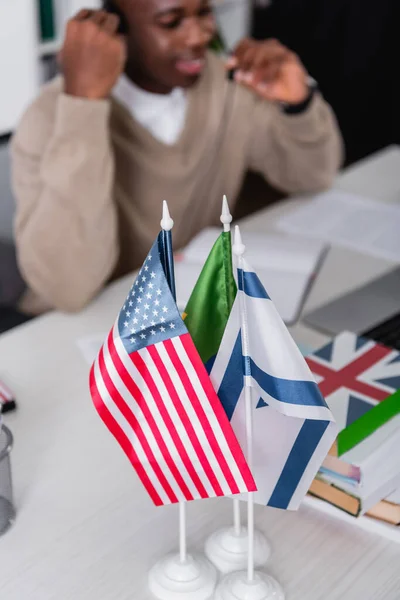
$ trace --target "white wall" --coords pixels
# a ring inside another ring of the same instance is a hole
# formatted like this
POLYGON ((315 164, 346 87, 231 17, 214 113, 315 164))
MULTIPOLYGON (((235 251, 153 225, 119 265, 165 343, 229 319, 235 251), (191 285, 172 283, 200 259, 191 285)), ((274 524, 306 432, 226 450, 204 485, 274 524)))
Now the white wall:
POLYGON ((53 0, 56 14, 56 20, 58 31, 57 36, 59 40, 63 40, 64 36, 64 30, 66 21, 76 14, 83 8, 96 9, 101 7, 101 0, 53 0))
POLYGON ((36 0, 0 0, 0 82, 1 86, 0 95, 0 135, 11 132, 14 128, 26 106, 31 102, 37 92, 39 84, 39 75, 37 55, 37 23, 36 0))
POLYGON ((221 4, 215 3, 217 20, 225 43, 226 43, 228 50, 232 50, 243 37, 247 37, 250 33, 251 11, 251 0, 224 0, 221 4))
POLYGON ((101 4, 101 0, 68 0, 68 1, 70 16, 74 14, 83 8, 99 8, 101 4))

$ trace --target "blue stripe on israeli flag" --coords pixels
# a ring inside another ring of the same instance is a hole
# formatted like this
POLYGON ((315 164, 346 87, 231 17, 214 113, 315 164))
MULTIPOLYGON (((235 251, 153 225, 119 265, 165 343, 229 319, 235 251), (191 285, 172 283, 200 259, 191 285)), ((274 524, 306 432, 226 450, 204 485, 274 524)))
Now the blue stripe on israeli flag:
POLYGON ((306 420, 303 425, 294 443, 278 481, 272 494, 268 502, 268 506, 283 509, 287 509, 309 463, 315 450, 329 425, 331 421, 318 421, 306 420))
POLYGON ((238 268, 238 286, 240 291, 244 291, 246 295, 251 297, 258 298, 270 299, 267 293, 257 275, 253 272, 248 272, 238 268))
POLYGON ((243 362, 241 338, 241 334, 239 332, 229 360, 229 362, 222 380, 218 389, 218 395, 229 420, 231 419, 234 412, 244 385, 243 362))
POLYGON ((304 359, 269 297, 253 270, 243 260, 243 270, 238 270, 238 293, 215 361, 210 376, 242 448, 246 451, 246 427, 244 382, 245 376, 252 387, 253 429, 254 441, 253 472, 258 488, 255 498, 256 503, 292 510, 298 508, 337 435, 337 428, 331 412, 326 404, 304 359), (242 356, 240 302, 244 301, 245 310, 248 356, 242 356))
POLYGON ((327 406, 325 401, 322 397, 318 387, 315 382, 310 381, 288 380, 283 379, 272 376, 258 367, 252 359, 251 362, 251 375, 263 390, 270 396, 281 402, 306 406, 327 406))

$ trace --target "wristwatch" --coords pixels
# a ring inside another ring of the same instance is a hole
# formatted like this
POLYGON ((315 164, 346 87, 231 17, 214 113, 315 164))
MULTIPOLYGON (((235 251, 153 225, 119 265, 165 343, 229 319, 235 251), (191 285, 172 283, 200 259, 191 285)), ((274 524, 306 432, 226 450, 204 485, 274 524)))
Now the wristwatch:
POLYGON ((306 111, 310 105, 317 89, 318 85, 316 81, 311 77, 309 75, 307 78, 307 84, 309 92, 305 100, 300 103, 293 104, 285 103, 280 103, 282 109, 285 114, 292 115, 297 115, 302 113, 306 111))

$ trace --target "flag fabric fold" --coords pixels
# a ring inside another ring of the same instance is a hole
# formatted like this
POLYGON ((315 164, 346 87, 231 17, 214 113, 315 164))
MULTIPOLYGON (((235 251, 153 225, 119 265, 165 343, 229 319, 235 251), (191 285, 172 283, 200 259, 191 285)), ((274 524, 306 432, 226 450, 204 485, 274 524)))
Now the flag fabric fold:
POLYGON ((294 510, 298 508, 320 466, 336 438, 337 428, 332 415, 322 396, 304 359, 256 274, 244 259, 239 259, 241 267, 238 271, 238 291, 221 344, 210 374, 211 379, 242 448, 246 449, 246 432, 244 382, 253 388, 253 461, 252 470, 258 490, 255 496, 256 502, 278 508, 294 510), (240 305, 241 300, 246 325, 247 343, 242 345, 240 305), (243 346, 249 349, 246 356, 243 351, 243 346))
POLYGON ((237 292, 237 288, 233 273, 232 260, 231 232, 222 232, 215 243, 204 266, 188 302, 184 315, 185 324, 193 340, 201 358, 209 373, 221 344, 222 339, 237 292))
POLYGON ((166 276, 165 267, 168 263, 162 231, 147 257, 105 342, 90 371, 90 390, 96 410, 127 456, 154 503, 158 505, 218 496, 225 496, 256 490, 255 483, 242 451, 190 335, 179 313, 166 276))

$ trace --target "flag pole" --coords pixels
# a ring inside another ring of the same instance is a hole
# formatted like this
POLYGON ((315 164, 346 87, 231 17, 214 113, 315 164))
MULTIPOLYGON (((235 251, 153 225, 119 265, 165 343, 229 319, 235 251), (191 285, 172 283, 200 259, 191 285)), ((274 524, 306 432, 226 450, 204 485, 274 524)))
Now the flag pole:
MULTIPOLYGON (((249 378, 244 373, 245 411, 246 421, 247 461, 251 471, 253 468, 253 433, 252 410, 252 390, 249 378)), ((247 526, 248 532, 248 549, 247 572, 247 578, 250 583, 254 580, 254 492, 249 492, 247 503, 248 522, 247 526)), ((244 357, 250 356, 248 344, 248 338, 246 309, 244 295, 240 294, 239 302, 242 345, 242 352, 244 357)), ((235 226, 235 236, 233 248, 233 252, 237 258, 238 266, 241 273, 243 273, 243 255, 246 250, 241 238, 239 227, 235 226)))
MULTIPOLYGON (((207 538, 205 546, 205 551, 208 558, 216 567, 223 574, 231 573, 237 571, 241 571, 246 568, 248 560, 248 538, 247 527, 243 527, 241 515, 241 501, 238 496, 232 496, 233 514, 232 524, 218 529, 207 538)), ((253 546, 254 566, 257 567, 264 565, 267 561, 271 553, 271 549, 268 541, 261 531, 255 529, 253 536, 253 546)), ((223 225, 224 234, 230 234, 232 218, 226 196, 223 196, 222 211, 220 219, 223 225)))
MULTIPOLYGON (((165 274, 174 300, 176 301, 176 291, 174 269, 173 251, 172 244, 172 236, 171 231, 174 225, 174 222, 170 216, 167 202, 164 199, 161 225, 163 236, 164 253, 165 259, 163 266, 165 274)), ((187 559, 186 519, 186 503, 182 501, 179 504, 179 559, 182 564, 186 563, 187 559)))
POLYGON ((222 207, 222 211, 221 215, 220 220, 223 225, 224 232, 229 233, 231 229, 232 216, 230 212, 228 203, 226 195, 224 195, 223 198, 222 207))
MULTIPOLYGON (((226 195, 223 195, 222 211, 220 219, 223 225, 223 229, 225 233, 229 233, 231 231, 232 215, 231 215, 226 195)), ((241 534, 241 524, 240 501, 238 498, 234 497, 233 500, 233 519, 234 533, 238 538, 241 534)))
MULTIPOLYGON (((232 572, 227 575, 220 581, 214 596, 214 600, 284 600, 284 594, 282 588, 272 577, 261 571, 255 570, 256 556, 256 542, 254 518, 254 505, 255 497, 254 492, 249 492, 247 498, 248 519, 247 532, 247 542, 248 546, 247 557, 247 570, 232 572)), ((243 377, 245 400, 245 424, 246 430, 247 462, 251 470, 253 469, 253 430, 251 372, 248 366, 248 362, 251 355, 249 346, 248 325, 245 298, 245 265, 243 257, 245 250, 241 237, 239 227, 236 225, 233 252, 237 259, 239 291, 239 312, 243 362, 245 366, 243 377)))
MULTIPOLYGON (((283 592, 275 580, 261 571, 255 571, 255 553, 254 492, 249 492, 247 498, 247 543, 248 547, 247 554, 247 570, 233 572, 227 575, 220 581, 214 596, 215 600, 284 600, 283 592)), ((245 401, 245 424, 246 430, 247 462, 251 470, 253 469, 253 430, 251 372, 247 365, 251 355, 249 345, 248 324, 245 299, 245 266, 243 256, 245 248, 241 238, 239 227, 236 225, 233 252, 237 259, 238 273, 240 330, 241 334, 243 363, 245 364, 245 370, 243 374, 243 378, 245 401)))

